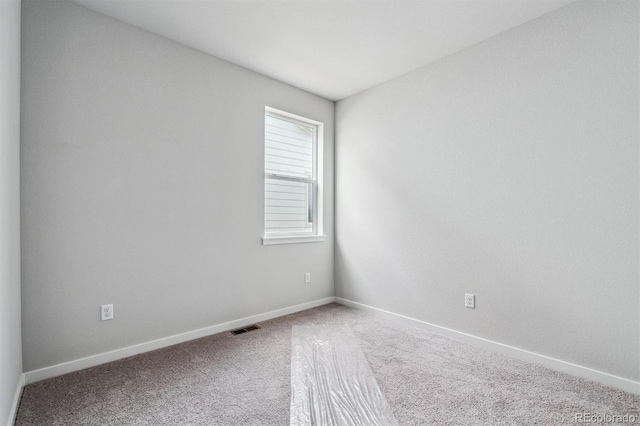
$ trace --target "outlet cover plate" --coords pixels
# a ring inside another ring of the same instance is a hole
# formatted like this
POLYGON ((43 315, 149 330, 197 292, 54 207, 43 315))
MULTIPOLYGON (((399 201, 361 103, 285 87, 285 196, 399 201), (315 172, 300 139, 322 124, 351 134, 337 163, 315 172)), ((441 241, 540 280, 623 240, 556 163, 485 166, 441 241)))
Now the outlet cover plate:
POLYGON ((101 320, 103 321, 108 320, 112 320, 114 317, 113 304, 109 304, 105 305, 101 305, 101 320))
POLYGON ((466 295, 465 293, 465 307, 471 308, 474 309, 475 307, 475 296, 476 295, 467 293, 466 295))

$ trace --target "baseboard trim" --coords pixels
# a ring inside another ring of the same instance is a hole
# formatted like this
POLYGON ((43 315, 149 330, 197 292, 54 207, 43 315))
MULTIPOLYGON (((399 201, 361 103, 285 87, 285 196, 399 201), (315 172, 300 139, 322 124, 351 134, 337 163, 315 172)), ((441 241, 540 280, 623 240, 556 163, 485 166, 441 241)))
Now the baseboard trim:
POLYGON ((15 422, 20 402, 23 389, 25 385, 25 374, 23 373, 20 377, 16 390, 10 412, 9 417, 7 421, 7 426, 13 426, 15 422))
POLYGON ((631 393, 640 394, 640 382, 634 381, 593 369, 529 351, 469 334, 430 323, 367 305, 342 298, 336 296, 335 301, 340 304, 358 309, 375 313, 409 324, 452 339, 484 348, 499 353, 511 356, 525 361, 535 363, 559 371, 590 380, 631 393))
POLYGON ((67 362, 30 371, 24 374, 25 383, 28 384, 76 371, 92 367, 132 356, 215 334, 239 328, 252 324, 310 309, 335 302, 334 296, 313 301, 239 319, 155 340, 91 356, 67 362))

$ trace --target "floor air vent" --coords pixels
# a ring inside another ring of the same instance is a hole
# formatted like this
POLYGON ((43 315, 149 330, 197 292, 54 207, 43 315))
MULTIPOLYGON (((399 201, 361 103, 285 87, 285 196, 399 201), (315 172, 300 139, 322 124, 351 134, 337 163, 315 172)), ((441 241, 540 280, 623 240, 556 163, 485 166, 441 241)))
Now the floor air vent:
POLYGON ((259 329, 261 328, 256 324, 252 325, 251 325, 244 328, 238 329, 231 331, 232 334, 237 335, 252 331, 259 329))

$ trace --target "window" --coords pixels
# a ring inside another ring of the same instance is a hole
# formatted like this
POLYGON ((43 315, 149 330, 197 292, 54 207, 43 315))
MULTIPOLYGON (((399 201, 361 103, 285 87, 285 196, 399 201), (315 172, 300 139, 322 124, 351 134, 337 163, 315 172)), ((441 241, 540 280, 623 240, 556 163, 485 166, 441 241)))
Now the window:
POLYGON ((325 237, 322 233, 322 152, 323 124, 319 122, 267 107, 265 111, 265 199, 263 244, 273 244, 324 241, 325 237))

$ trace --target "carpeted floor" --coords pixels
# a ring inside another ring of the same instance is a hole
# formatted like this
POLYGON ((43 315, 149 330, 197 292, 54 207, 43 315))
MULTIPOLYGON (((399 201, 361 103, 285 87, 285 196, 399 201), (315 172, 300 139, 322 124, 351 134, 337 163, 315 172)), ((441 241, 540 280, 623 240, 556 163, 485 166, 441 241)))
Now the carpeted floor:
POLYGON ((292 324, 348 324, 352 329, 399 424, 404 425, 448 424, 453 425, 549 425, 574 422, 574 413, 619 414, 639 415, 640 397, 512 358, 494 353, 336 304, 311 310, 261 323, 262 329, 235 336, 227 332, 36 383, 25 387, 15 425, 288 425, 290 400, 290 354, 292 324))

